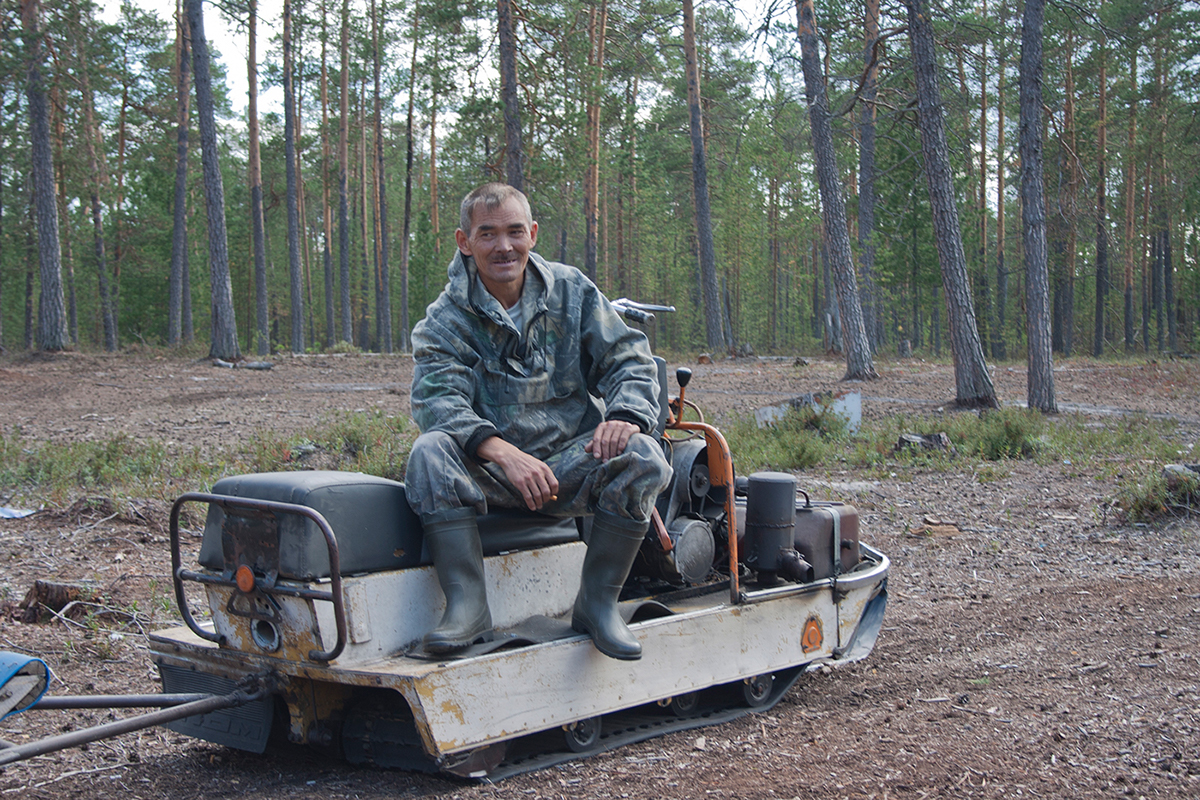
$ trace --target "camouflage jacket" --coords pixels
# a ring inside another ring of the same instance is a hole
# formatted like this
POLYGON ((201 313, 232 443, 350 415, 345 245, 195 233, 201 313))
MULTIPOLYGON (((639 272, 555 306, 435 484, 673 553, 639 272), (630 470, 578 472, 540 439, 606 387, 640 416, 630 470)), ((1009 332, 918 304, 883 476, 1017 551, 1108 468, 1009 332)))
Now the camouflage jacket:
POLYGON ((450 434, 471 458, 485 438, 496 435, 541 460, 560 449, 568 441, 593 429, 604 419, 621 419, 634 423, 645 433, 656 427, 659 411, 657 370, 644 334, 627 326, 598 289, 578 269, 530 254, 520 306, 524 330, 518 331, 507 312, 478 279, 473 261, 457 252, 448 269, 449 283, 412 331, 415 368, 411 391, 412 413, 422 432, 437 430, 450 434))

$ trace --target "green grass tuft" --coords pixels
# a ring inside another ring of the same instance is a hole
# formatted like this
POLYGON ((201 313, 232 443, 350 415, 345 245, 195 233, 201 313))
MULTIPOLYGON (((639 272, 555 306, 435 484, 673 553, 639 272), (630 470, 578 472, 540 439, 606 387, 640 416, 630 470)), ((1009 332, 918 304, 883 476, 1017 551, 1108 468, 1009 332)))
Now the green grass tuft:
POLYGON ((257 434, 233 449, 217 454, 202 454, 198 449, 171 447, 156 439, 141 441, 122 433, 100 441, 67 443, 27 442, 19 432, 0 436, 0 503, 68 505, 80 496, 99 494, 169 500, 186 491, 205 490, 223 476, 240 473, 316 469, 358 471, 402 481, 409 451, 417 433, 407 418, 387 416, 379 410, 365 413, 340 413, 309 432, 288 437, 269 432, 257 434))

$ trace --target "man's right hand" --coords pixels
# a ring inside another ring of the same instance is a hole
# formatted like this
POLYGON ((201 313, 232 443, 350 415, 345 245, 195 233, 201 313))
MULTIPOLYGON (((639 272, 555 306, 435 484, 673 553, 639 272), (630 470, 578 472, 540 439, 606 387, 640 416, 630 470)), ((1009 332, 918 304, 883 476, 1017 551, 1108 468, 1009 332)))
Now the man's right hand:
POLYGON ((519 493, 531 511, 536 511, 552 500, 557 498, 559 486, 556 478, 549 466, 542 461, 526 453, 498 436, 492 436, 481 443, 476 451, 478 457, 495 463, 500 466, 508 480, 519 493))

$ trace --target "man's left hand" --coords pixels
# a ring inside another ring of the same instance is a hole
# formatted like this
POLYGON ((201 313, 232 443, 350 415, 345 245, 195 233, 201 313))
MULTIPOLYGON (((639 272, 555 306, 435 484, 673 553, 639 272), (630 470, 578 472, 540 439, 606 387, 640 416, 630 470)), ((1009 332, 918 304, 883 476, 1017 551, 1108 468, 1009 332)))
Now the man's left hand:
POLYGON ((623 453, 629 440, 632 435, 639 432, 638 426, 622 420, 609 420, 600 424, 595 430, 591 441, 586 444, 584 449, 603 462, 623 453))

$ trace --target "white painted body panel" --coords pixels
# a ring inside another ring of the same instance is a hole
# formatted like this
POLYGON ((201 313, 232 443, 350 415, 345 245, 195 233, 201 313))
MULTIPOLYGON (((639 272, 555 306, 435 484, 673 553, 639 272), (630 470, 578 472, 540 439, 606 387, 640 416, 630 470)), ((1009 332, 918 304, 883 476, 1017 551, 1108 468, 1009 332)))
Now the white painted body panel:
MULTIPOLYGON (((349 640, 334 664, 346 667, 394 655, 411 646, 438 623, 446 604, 432 565, 343 578, 343 583, 349 640)), ((580 541, 485 558, 485 577, 494 626, 505 629, 535 615, 557 617, 570 611, 579 587, 582 562, 587 547, 580 541)), ((332 603, 289 597, 278 597, 286 650, 304 655, 311 649, 328 650, 334 646, 336 633, 332 603)), ((206 589, 216 632, 223 634, 234 649, 267 654, 252 642, 247 618, 229 615, 225 609, 234 588, 208 585, 206 589)), ((328 590, 328 582, 295 585, 328 590)))
MULTIPOLYGON (((746 602, 731 606, 726 589, 670 604, 672 615, 630 624, 644 651, 639 661, 620 661, 604 657, 583 634, 470 658, 431 661, 395 655, 437 623, 444 601, 431 568, 418 568, 345 579, 350 639, 344 652, 328 666, 307 659, 310 642, 330 646, 334 626, 328 603, 284 597, 287 644, 275 653, 264 653, 251 642, 245 618, 229 618, 224 611, 230 589, 209 589, 216 629, 230 638, 221 648, 180 627, 152 635, 152 648, 161 661, 233 677, 269 668, 289 677, 327 684, 392 688, 402 693, 412 708, 426 751, 436 759, 583 719, 838 656, 851 639, 869 601, 880 592, 890 567, 886 557, 864 546, 870 560, 841 578, 750 593, 746 602), (818 641, 801 641, 810 619, 820 626, 818 641)), ((498 627, 507 627, 536 614, 566 621, 577 590, 584 545, 573 543, 488 558, 486 564, 492 610, 498 627)))

